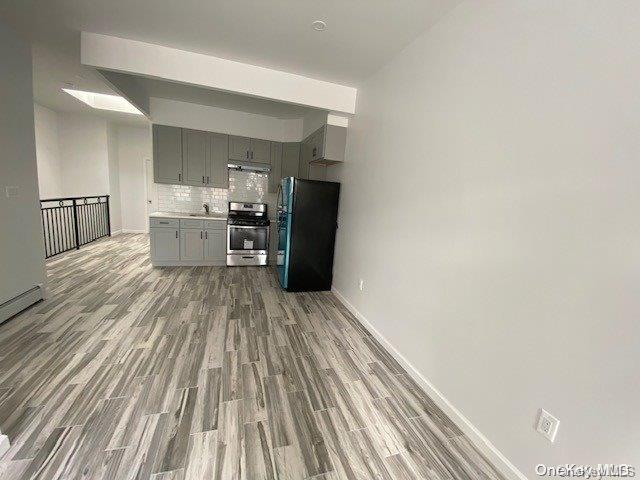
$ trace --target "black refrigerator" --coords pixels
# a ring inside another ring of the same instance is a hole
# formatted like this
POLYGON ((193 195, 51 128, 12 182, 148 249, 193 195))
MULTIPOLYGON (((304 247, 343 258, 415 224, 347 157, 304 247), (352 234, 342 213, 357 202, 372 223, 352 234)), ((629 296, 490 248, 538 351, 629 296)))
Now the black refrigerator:
POLYGON ((278 245, 277 266, 280 285, 285 290, 294 292, 331 290, 334 249, 337 223, 340 183, 309 180, 288 177, 282 179, 278 192, 278 245))

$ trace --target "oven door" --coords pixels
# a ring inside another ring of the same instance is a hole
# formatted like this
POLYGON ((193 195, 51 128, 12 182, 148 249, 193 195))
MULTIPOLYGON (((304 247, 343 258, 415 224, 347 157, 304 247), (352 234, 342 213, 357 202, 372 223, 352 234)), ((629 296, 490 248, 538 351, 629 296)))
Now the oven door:
POLYGON ((269 226, 255 226, 227 225, 227 254, 266 254, 268 250, 269 230, 269 226))

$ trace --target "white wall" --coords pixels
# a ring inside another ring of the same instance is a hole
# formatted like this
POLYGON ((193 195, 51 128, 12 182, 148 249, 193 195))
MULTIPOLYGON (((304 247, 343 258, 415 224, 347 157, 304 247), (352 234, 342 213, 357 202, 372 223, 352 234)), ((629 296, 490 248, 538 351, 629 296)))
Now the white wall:
POLYGON ((107 142, 107 120, 91 115, 67 113, 59 113, 59 121, 60 151, 63 171, 62 182, 63 190, 67 196, 104 195, 109 193, 109 169, 107 142))
POLYGON ((110 195, 110 215, 112 233, 118 233, 122 230, 132 232, 145 231, 147 225, 145 205, 145 182, 142 158, 151 158, 151 136, 149 127, 137 127, 109 123, 99 116, 58 112, 36 105, 36 140, 39 168, 38 172, 39 182, 47 188, 49 198, 56 196, 110 195), (54 196, 52 189, 54 185, 58 188, 54 196), (59 144, 59 152, 54 150, 59 144))
POLYGON ((302 119, 281 119, 264 115, 255 114, 190 103, 152 97, 150 101, 151 118, 154 123, 230 134, 285 142, 302 140, 302 119))
POLYGON ((127 232, 146 232, 148 227, 148 219, 146 215, 146 208, 144 162, 144 158, 152 158, 151 131, 149 127, 118 126, 118 152, 120 193, 122 217, 122 231, 127 232))
POLYGON ((405 49, 359 90, 357 112, 351 122, 345 166, 328 169, 343 183, 335 265, 335 287, 508 458, 531 479, 537 463, 625 463, 640 466, 640 383, 638 379, 640 324, 640 185, 640 95, 639 2, 468 0, 405 49), (532 430, 538 407, 545 407, 562 421, 555 445, 532 430), (365 279, 365 292, 358 291, 358 278, 365 279))
POLYGON ((0 125, 0 217, 4 226, 0 230, 0 304, 30 289, 35 285, 45 283, 44 260, 44 248, 40 217, 35 141, 31 59, 30 46, 0 21, 0 125), (7 187, 17 188, 16 196, 6 196, 7 187))
POLYGON ((59 143, 58 118, 57 112, 38 104, 34 104, 34 113, 36 144, 36 152, 40 198, 55 198, 64 196, 62 184, 62 167, 59 143))
POLYGON ((119 172, 119 153, 118 130, 116 125, 109 123, 107 127, 107 147, 109 180, 110 210, 110 216, 111 230, 112 234, 119 233, 122 229, 121 194, 119 172))

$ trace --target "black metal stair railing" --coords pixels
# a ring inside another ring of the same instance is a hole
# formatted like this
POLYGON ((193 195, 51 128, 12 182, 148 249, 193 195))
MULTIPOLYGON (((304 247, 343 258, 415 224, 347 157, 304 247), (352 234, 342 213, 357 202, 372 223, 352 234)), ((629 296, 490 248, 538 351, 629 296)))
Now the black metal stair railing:
POLYGON ((44 236, 45 258, 49 258, 56 255, 73 249, 77 249, 100 238, 111 235, 109 204, 109 195, 96 196, 74 197, 44 199, 40 200, 41 206, 41 216, 44 236))

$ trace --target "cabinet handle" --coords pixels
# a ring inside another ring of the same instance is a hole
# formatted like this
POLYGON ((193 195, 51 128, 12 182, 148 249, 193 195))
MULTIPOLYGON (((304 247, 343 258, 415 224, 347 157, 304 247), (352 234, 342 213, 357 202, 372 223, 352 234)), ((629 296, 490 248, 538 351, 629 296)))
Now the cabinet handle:
POLYGON ((246 158, 249 159, 249 152, 247 149, 246 154, 246 158))
POLYGON ((207 179, 206 183, 209 184, 210 183, 209 178, 211 177, 208 176, 206 177, 207 179))
POLYGON ((317 147, 314 147, 313 150, 312 154, 315 159, 317 148, 317 147))
POLYGON ((254 157, 254 153, 255 152, 251 151, 251 159, 255 158, 254 157))
POLYGON ((201 239, 203 239, 203 233, 201 230, 200 235, 201 239))
POLYGON ((168 226, 169 222, 167 221, 159 221, 159 224, 167 224, 168 226))
POLYGON ((209 232, 205 231, 205 239, 208 239, 208 233, 209 232))
POLYGON ((178 173, 178 179, 181 183, 182 179, 181 173, 178 173))
POLYGON ((178 230, 176 230, 176 240, 178 237, 178 230))
POLYGON ((202 177, 203 185, 205 182, 205 176, 202 177))

